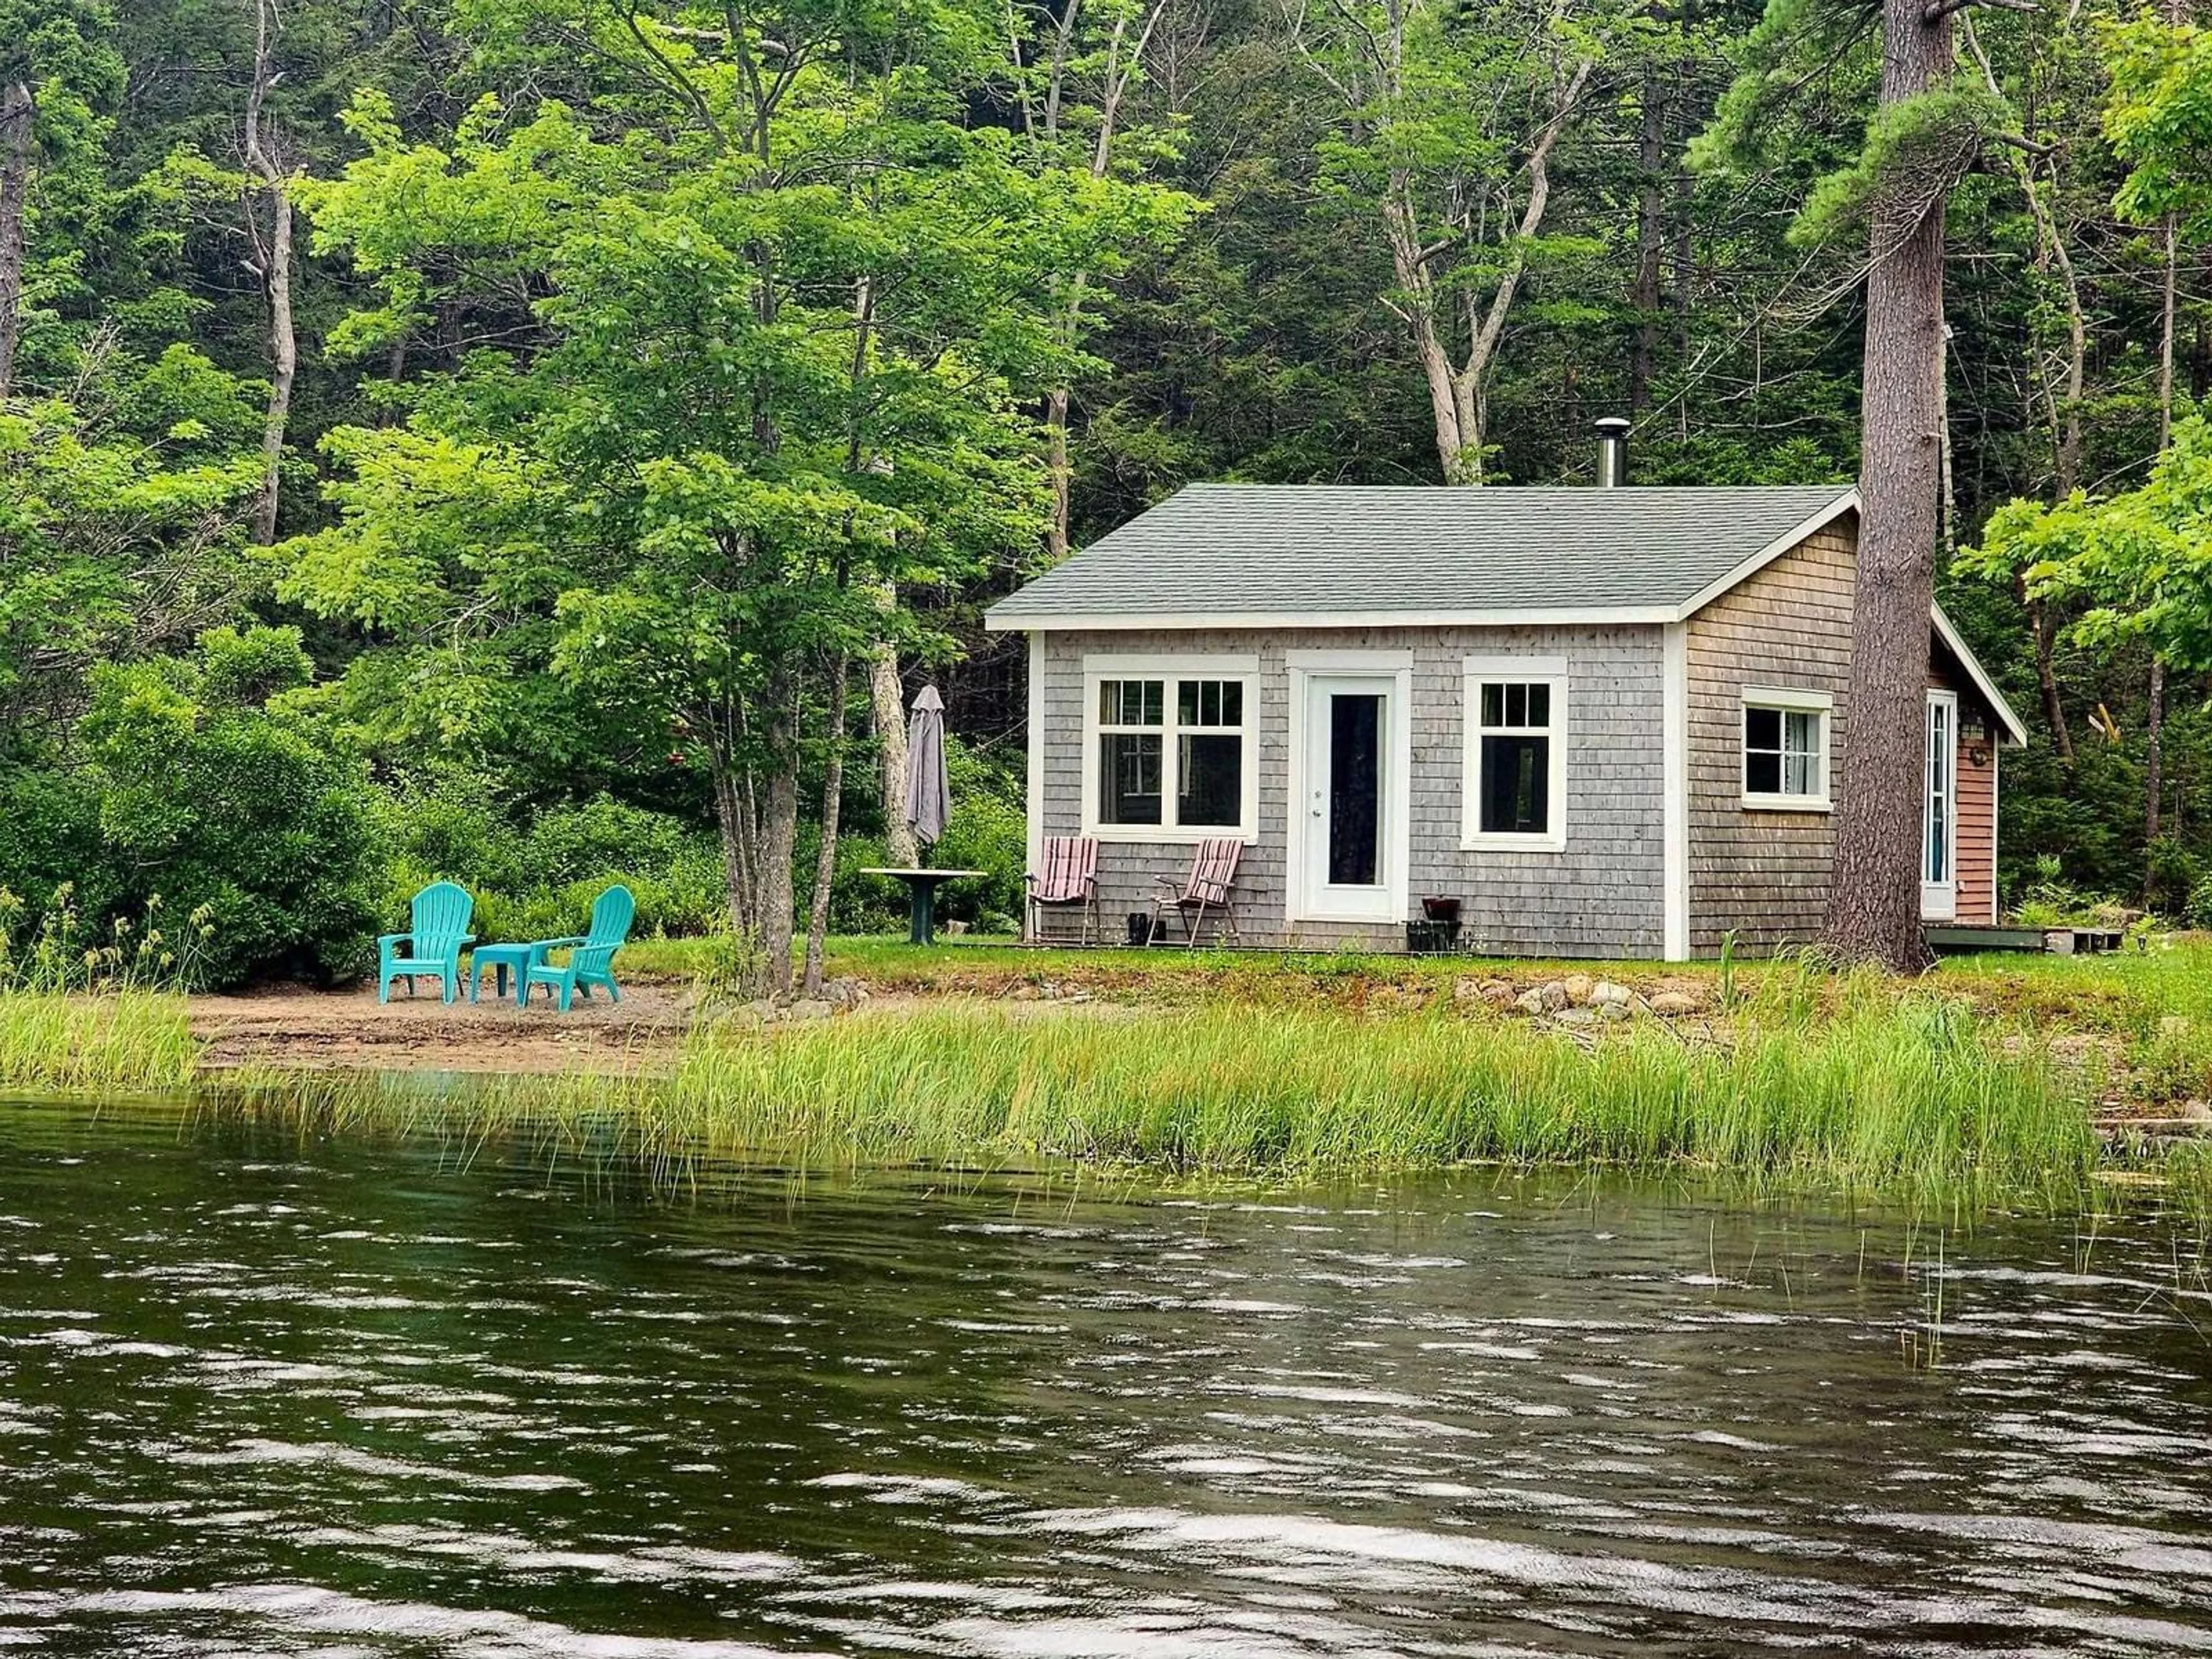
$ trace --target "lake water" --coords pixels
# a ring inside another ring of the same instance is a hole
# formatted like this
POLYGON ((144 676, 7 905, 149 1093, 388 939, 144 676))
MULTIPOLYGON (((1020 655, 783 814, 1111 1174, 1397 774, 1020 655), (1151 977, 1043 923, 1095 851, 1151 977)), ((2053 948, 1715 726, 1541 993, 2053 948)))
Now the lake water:
POLYGON ((618 1166, 582 1174, 525 1151, 441 1152, 0 1105, 0 1650, 42 1655, 590 1656, 593 1659, 820 1653, 1185 1659, 1279 1655, 2163 1654, 2212 1649, 2212 1307, 2196 1243, 2154 1219, 2087 1227, 2002 1221, 1944 1239, 1887 1218, 1735 1208, 1677 1189, 1469 1174, 1376 1188, 1257 1196, 878 1176, 857 1185, 733 1171, 669 1202, 618 1166))

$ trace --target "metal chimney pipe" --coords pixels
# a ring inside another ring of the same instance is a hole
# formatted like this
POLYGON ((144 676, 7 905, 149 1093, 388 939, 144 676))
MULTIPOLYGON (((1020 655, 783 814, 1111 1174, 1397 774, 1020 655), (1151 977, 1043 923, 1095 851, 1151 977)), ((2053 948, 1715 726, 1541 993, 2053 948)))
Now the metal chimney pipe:
POLYGON ((1600 488, 1617 488, 1626 482, 1626 439, 1632 422, 1627 418, 1613 416, 1598 418, 1594 424, 1598 435, 1597 484, 1600 488))

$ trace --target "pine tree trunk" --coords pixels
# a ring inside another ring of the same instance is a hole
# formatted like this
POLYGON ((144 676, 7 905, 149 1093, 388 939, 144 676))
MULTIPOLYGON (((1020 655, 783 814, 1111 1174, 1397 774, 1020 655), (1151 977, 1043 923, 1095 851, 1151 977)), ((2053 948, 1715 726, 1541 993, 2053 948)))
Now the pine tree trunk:
MULTIPOLYGON (((1915 972, 1929 961, 1919 912, 1921 830, 1924 810, 1925 708, 1942 447, 1940 416, 1943 335, 1945 206, 1940 184, 1900 177, 1885 181, 1875 204, 1864 350, 1860 526, 1850 696, 1836 778, 1835 856, 1825 942, 1841 957, 1915 972)), ((1923 0, 1884 0, 1882 105, 1888 108, 1944 84, 1953 58, 1949 15, 1929 19, 1923 0)))
POLYGON ((21 298, 27 254, 26 214, 34 132, 35 104, 28 85, 16 79, 0 90, 0 400, 10 395, 21 322, 21 298))
POLYGON ((832 673, 829 696, 829 748, 825 763, 820 828, 821 836, 810 907, 802 978, 803 994, 818 998, 823 988, 824 952, 834 882, 842 789, 849 659, 841 653, 832 673))

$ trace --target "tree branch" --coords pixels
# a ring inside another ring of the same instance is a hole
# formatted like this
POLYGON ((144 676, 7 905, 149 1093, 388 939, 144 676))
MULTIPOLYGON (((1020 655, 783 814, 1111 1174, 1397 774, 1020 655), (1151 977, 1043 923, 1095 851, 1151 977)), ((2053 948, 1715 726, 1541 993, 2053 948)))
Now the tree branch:
POLYGON ((1935 0, 1923 10, 1923 22, 1932 24, 1978 5, 2023 13, 2036 13, 2041 9, 2032 0, 1935 0))

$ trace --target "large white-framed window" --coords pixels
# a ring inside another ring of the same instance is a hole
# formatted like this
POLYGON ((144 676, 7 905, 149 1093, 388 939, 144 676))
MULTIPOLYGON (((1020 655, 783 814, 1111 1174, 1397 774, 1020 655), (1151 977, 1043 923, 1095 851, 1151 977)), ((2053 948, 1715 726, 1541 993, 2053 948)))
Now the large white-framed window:
POLYGON ((1568 673, 1565 659, 1530 657, 1469 657, 1463 661, 1465 737, 1462 845, 1465 848, 1517 848, 1531 850, 1559 850, 1565 847, 1568 673))
POLYGON ((1799 689, 1746 687, 1742 693, 1742 804, 1747 809, 1806 811, 1830 811, 1829 777, 1832 696, 1827 692, 1799 689))
POLYGON ((1222 655, 1094 655, 1084 659, 1083 833, 1111 842, 1192 841, 1231 835, 1257 841, 1257 658, 1222 655))

